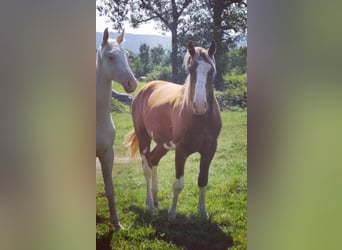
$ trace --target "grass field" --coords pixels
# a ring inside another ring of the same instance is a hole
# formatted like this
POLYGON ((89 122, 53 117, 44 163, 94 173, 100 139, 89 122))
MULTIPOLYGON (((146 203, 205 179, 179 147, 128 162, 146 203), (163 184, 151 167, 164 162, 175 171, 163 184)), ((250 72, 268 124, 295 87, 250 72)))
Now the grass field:
POLYGON ((247 249, 247 142, 246 133, 247 117, 245 111, 226 112, 221 112, 223 125, 219 139, 217 152, 212 162, 209 175, 209 181, 207 191, 207 209, 210 216, 210 221, 201 221, 197 214, 198 191, 197 180, 199 169, 199 155, 195 154, 188 158, 185 168, 185 187, 180 195, 177 208, 177 216, 176 221, 172 223, 168 222, 167 211, 172 199, 172 186, 174 179, 174 152, 169 152, 161 161, 158 169, 159 187, 159 212, 156 216, 146 211, 145 201, 146 189, 140 159, 128 160, 128 150, 122 146, 123 138, 132 128, 132 122, 130 113, 112 114, 117 131, 115 143, 115 161, 113 173, 118 214, 121 223, 126 229, 121 231, 113 231, 108 218, 109 214, 103 184, 101 173, 97 171, 96 189, 97 193, 96 202, 97 209, 96 224, 97 249, 243 249, 247 249))

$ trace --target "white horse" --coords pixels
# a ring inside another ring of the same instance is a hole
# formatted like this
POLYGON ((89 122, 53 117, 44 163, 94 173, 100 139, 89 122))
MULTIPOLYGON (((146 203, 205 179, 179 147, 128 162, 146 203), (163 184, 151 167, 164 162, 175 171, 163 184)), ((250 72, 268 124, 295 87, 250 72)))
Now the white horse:
POLYGON ((108 201, 111 222, 117 229, 121 229, 122 227, 119 222, 116 211, 114 195, 114 190, 112 178, 112 172, 114 156, 113 144, 116 131, 110 115, 112 86, 112 81, 114 80, 122 85, 126 92, 133 92, 137 86, 137 81, 132 72, 129 66, 126 51, 120 46, 124 39, 124 31, 114 40, 109 39, 109 35, 108 28, 106 28, 103 35, 103 41, 97 52, 96 59, 96 157, 98 157, 100 161, 105 187, 105 191, 108 201))

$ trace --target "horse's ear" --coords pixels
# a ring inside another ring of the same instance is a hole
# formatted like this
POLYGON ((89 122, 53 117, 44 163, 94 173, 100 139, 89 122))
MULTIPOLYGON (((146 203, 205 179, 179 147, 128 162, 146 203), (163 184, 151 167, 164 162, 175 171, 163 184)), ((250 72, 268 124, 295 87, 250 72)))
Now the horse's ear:
POLYGON ((103 45, 107 44, 109 36, 108 28, 107 27, 104 31, 103 36, 102 46, 105 46, 103 45))
POLYGON ((212 40, 212 42, 208 51, 208 55, 211 57, 215 54, 216 50, 216 44, 214 40, 212 40))
POLYGON ((124 34, 125 30, 123 29, 122 33, 116 38, 118 44, 121 44, 123 42, 124 38, 124 34))
POLYGON ((192 58, 193 56, 194 58, 195 53, 195 49, 192 43, 192 41, 189 41, 188 46, 188 50, 192 58))

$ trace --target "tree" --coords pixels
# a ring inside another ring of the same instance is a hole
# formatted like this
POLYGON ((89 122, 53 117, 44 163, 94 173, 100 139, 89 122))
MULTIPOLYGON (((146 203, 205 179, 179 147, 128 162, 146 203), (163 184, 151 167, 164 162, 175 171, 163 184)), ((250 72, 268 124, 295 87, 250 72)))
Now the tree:
POLYGON ((194 9, 192 12, 188 12, 189 16, 188 17, 189 22, 182 23, 180 30, 180 42, 183 44, 190 39, 195 41, 201 45, 206 47, 210 45, 211 40, 215 40, 217 44, 215 57, 216 59, 217 74, 215 80, 216 88, 222 90, 224 87, 224 83, 223 76, 228 67, 228 60, 226 51, 230 48, 234 47, 235 43, 239 38, 239 36, 234 36, 233 33, 244 33, 247 28, 247 5, 244 0, 193 0, 196 2, 192 5, 194 9))
POLYGON ((171 53, 172 73, 173 80, 177 82, 180 69, 180 62, 178 58, 178 33, 177 33, 179 24, 186 20, 183 18, 185 10, 189 7, 193 0, 159 0, 154 1, 150 0, 130 0, 132 1, 124 0, 97 0, 97 9, 101 14, 106 16, 114 23, 114 27, 121 29, 123 20, 128 20, 132 23, 133 27, 138 27, 138 25, 152 20, 156 21, 159 26, 162 30, 169 30, 171 33, 171 39, 172 49, 171 53), (126 16, 130 10, 130 17, 126 16))
POLYGON ((171 31, 172 41, 171 61, 172 65, 172 80, 177 82, 183 79, 184 72, 181 71, 181 58, 177 55, 185 53, 186 45, 190 39, 195 41, 199 46, 208 47, 212 39, 215 40, 217 45, 216 57, 217 73, 215 80, 217 89, 223 89, 224 85, 223 78, 223 74, 228 70, 228 60, 226 51, 234 46, 235 41, 240 38, 233 33, 245 33, 247 26, 247 7, 246 0, 154 0, 97 0, 97 8, 102 14, 107 16, 114 24, 114 28, 121 29, 123 20, 129 20, 134 28, 141 24, 151 20, 155 20, 160 28, 165 31, 167 30, 171 31))
POLYGON ((238 49, 234 49, 230 50, 228 54, 229 62, 228 68, 230 73, 238 74, 242 74, 246 73, 247 69, 247 47, 245 46, 246 47, 241 47, 238 49))
POLYGON ((145 43, 144 43, 140 45, 139 52, 140 52, 139 54, 140 60, 143 66, 143 74, 146 75, 150 70, 150 47, 145 43))
POLYGON ((162 45, 158 45, 157 47, 153 47, 151 50, 151 64, 153 65, 157 65, 162 63, 163 58, 165 54, 165 51, 162 45))
POLYGON ((128 0, 109 0, 111 1, 105 0, 96 0, 96 8, 98 11, 100 15, 107 17, 113 22, 113 28, 118 30, 119 31, 123 30, 123 25, 124 21, 129 20, 127 19, 129 8, 127 8, 128 0))

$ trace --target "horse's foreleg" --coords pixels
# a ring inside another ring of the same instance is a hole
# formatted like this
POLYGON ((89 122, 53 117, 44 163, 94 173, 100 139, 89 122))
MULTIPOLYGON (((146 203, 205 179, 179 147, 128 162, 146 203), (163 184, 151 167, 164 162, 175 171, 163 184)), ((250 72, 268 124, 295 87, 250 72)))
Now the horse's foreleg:
POLYGON ((206 218, 204 219, 209 219, 209 216, 206 209, 206 200, 205 202, 206 196, 206 189, 208 181, 208 177, 210 164, 216 151, 217 143, 215 143, 211 151, 204 154, 201 154, 200 167, 200 171, 198 179, 199 194, 198 211, 201 217, 206 218))
POLYGON ((112 149, 108 149, 99 159, 101 163, 102 174, 103 176, 105 187, 105 193, 108 200, 109 209, 110 215, 110 220, 113 225, 118 229, 122 229, 122 227, 119 222, 116 211, 115 201, 114 194, 114 188, 112 178, 113 161, 114 157, 114 153, 112 149))
POLYGON ((183 190, 184 186, 184 169, 185 161, 188 155, 184 154, 181 149, 176 149, 176 178, 173 184, 173 197, 172 204, 168 211, 169 216, 169 220, 172 221, 175 219, 176 215, 176 209, 179 195, 182 190, 183 190))
POLYGON ((173 197, 172 204, 168 211, 169 217, 169 221, 173 221, 175 219, 176 215, 176 209, 179 195, 182 190, 183 190, 184 186, 184 178, 182 175, 180 178, 176 178, 173 184, 173 197))
POLYGON ((159 189, 158 184, 158 177, 157 170, 158 166, 152 166, 152 190, 153 204, 155 208, 158 208, 158 193, 159 189))
POLYGON ((150 155, 150 162, 152 166, 152 189, 153 203, 156 209, 157 207, 158 209, 158 190, 159 192, 158 183, 158 177, 157 170, 160 159, 168 152, 162 145, 157 145, 153 150, 150 155))

